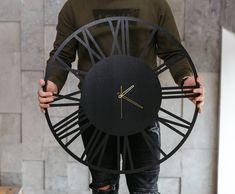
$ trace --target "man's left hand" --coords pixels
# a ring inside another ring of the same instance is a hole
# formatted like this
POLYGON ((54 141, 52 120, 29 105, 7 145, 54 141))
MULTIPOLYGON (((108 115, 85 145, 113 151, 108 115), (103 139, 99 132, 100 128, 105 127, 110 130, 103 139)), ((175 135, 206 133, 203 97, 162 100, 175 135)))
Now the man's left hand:
MULTIPOLYGON (((199 113, 202 113, 203 111, 203 107, 205 100, 205 89, 202 82, 202 78, 200 77, 198 77, 196 81, 197 81, 200 87, 193 90, 193 92, 199 94, 197 97, 188 98, 195 104, 196 104, 197 107, 199 111, 199 113)), ((196 85, 195 81, 195 77, 193 76, 189 77, 184 81, 183 87, 184 86, 189 86, 196 85)))

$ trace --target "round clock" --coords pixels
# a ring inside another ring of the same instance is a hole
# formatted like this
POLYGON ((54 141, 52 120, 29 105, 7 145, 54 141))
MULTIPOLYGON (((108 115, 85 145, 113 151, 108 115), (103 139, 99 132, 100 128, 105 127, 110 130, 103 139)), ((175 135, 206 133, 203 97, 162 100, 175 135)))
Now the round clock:
MULTIPOLYGON (((78 29, 65 40, 59 47, 47 66, 47 73, 44 80, 47 80, 47 76, 57 64, 57 68, 62 68, 77 79, 82 80, 81 90, 75 87, 75 91, 71 91, 71 87, 68 87, 70 91, 64 94, 53 94, 57 97, 49 109, 47 109, 45 115, 50 128, 55 138, 68 154, 78 161, 96 170, 101 170, 112 173, 133 173, 138 172, 165 161, 175 153, 183 144, 191 132, 195 123, 198 111, 195 105, 192 113, 192 117, 187 119, 177 113, 174 113, 174 108, 169 110, 162 105, 175 101, 182 103, 183 99, 196 96, 192 90, 198 87, 198 84, 186 87, 174 85, 164 86, 161 80, 161 76, 170 72, 171 67, 183 60, 189 64, 194 75, 196 84, 197 73, 193 63, 187 52, 181 44, 174 39, 170 33, 156 25, 149 22, 135 18, 127 17, 111 17, 94 21, 78 29), (89 57, 89 64, 91 64, 88 70, 84 70, 73 68, 62 59, 61 53, 65 47, 69 45, 71 40, 76 40, 89 57), (149 136, 148 129, 156 122, 163 126, 161 131, 166 128, 175 134, 179 140, 176 145, 169 150, 164 150, 168 143, 172 142, 169 136, 161 141, 162 146, 157 147, 157 151, 153 146, 155 143, 149 136), (170 57, 160 64, 150 64, 149 60, 149 54, 155 47, 157 56, 160 42, 162 38, 166 39, 168 44, 180 51, 170 57), (145 144, 149 152, 155 160, 141 166, 138 162, 138 156, 133 156, 134 145, 145 144), (138 53, 131 43, 131 39, 136 35, 133 34, 133 29, 149 31, 148 36, 142 38, 144 44, 138 53), (96 36, 101 36, 94 33, 94 29, 99 32, 105 32, 112 40, 109 46, 109 52, 103 50, 96 36), (109 158, 116 163, 112 167, 105 165, 106 152, 111 144, 116 146, 112 151, 113 158, 109 158), (139 141, 134 144, 133 141, 139 141)), ((74 85, 78 84, 72 80, 69 85, 74 85)))

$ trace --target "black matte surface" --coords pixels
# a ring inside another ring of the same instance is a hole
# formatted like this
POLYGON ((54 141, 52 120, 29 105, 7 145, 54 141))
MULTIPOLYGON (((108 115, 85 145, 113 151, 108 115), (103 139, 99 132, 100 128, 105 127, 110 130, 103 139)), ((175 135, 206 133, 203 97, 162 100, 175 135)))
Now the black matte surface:
POLYGON ((88 118, 94 126, 95 126, 100 130, 113 135, 128 135, 139 132, 147 127, 156 120, 158 111, 161 103, 161 86, 155 73, 143 62, 138 58, 127 56, 112 56, 101 61, 91 68, 87 75, 82 89, 81 104, 88 118), (142 109, 123 99, 123 116, 121 119, 121 99, 119 99, 117 94, 120 90, 121 85, 125 91, 127 89, 134 84, 134 87, 126 96, 144 107, 142 109))

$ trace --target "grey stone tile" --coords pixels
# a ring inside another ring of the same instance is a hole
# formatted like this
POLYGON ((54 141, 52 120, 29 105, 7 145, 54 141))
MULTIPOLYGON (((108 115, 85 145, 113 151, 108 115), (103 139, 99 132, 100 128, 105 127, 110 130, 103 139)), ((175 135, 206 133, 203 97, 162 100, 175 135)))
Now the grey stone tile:
POLYGON ((42 190, 44 186, 44 162, 42 161, 23 161, 23 166, 22 170, 23 176, 23 184, 24 188, 26 188, 38 190, 42 190))
MULTIPOLYGON (((45 119, 44 126, 44 132, 43 145, 45 148, 48 147, 58 147, 60 146, 58 142, 56 140, 52 133, 46 120, 45 119)), ((54 119, 59 121, 60 120, 64 118, 60 118, 60 117, 58 118, 52 118, 54 121, 54 119)))
POLYGON ((17 144, 19 145, 6 145, 1 146, 1 172, 17 173, 21 173, 22 165, 22 148, 21 144, 17 144))
POLYGON ((162 193, 177 194, 181 194, 180 191, 180 178, 160 178, 159 181, 159 192, 162 193))
POLYGON ((0 47, 0 53, 11 53, 20 52, 20 24, 17 22, 0 22, 0 45, 5 45, 0 47))
POLYGON ((206 150, 190 149, 188 150, 184 150, 183 153, 182 167, 183 171, 182 178, 182 189, 181 193, 184 194, 199 194, 197 193, 204 194, 212 194, 216 193, 216 185, 217 169, 216 171, 217 165, 217 151, 215 150, 206 150))
POLYGON ((62 191, 58 190, 45 190, 44 193, 47 194, 67 194, 68 193, 67 190, 68 189, 64 190, 60 190, 62 191))
POLYGON ((172 12, 175 18, 177 27, 181 37, 181 39, 184 39, 184 20, 185 22, 184 18, 185 4, 185 0, 167 0, 172 10, 172 12))
POLYGON ((19 0, 1 0, 0 3, 0 8, 1 6, 0 13, 0 21, 20 21, 21 11, 21 1, 19 0))
MULTIPOLYGON (((171 129, 164 125, 160 123, 161 135, 161 149, 167 154, 168 154, 174 150, 183 139, 183 137, 171 129)), ((179 127, 175 127, 174 125, 171 125, 181 132, 186 133, 186 130, 179 127)), ((174 120, 171 118, 163 117, 168 119, 170 120, 174 120)))
POLYGON ((235 25, 234 21, 235 15, 234 8, 235 10, 235 2, 232 0, 223 0, 222 2, 223 8, 222 6, 223 12, 222 19, 221 23, 223 26, 231 31, 235 32, 235 25))
POLYGON ((89 172, 88 168, 84 165, 78 162, 67 163, 68 184, 70 189, 73 190, 88 191, 89 187, 89 172))
POLYGON ((0 143, 3 144, 17 144, 21 143, 21 115, 19 114, 0 114, 0 143))
POLYGON ((44 32, 43 17, 44 13, 43 8, 43 0, 34 1, 28 0, 24 0, 22 3, 22 14, 21 31, 22 31, 21 35, 21 39, 22 61, 22 69, 27 70, 42 70, 44 66, 44 32))
POLYGON ((22 187, 22 175, 21 173, 7 172, 0 172, 0 179, 1 185, 9 186, 14 187, 20 187, 18 188, 22 187))
POLYGON ((25 194, 45 194, 45 191, 44 190, 40 190, 31 188, 25 188, 25 186, 22 190, 22 193, 25 194))
MULTIPOLYGON (((77 193, 82 194, 92 194, 92 192, 90 191, 79 191, 81 190, 77 191, 71 191, 73 190, 69 191, 68 190, 68 194, 79 194, 77 193)), ((123 194, 124 194, 124 193, 123 192, 123 194)))
MULTIPOLYGON (((56 36, 56 25, 45 25, 44 32, 45 33, 44 38, 44 52, 45 60, 44 64, 46 65, 46 62, 49 58, 49 54, 50 52, 53 48, 53 44, 55 40, 56 36)), ((48 0, 45 1, 48 2, 48 0)))
POLYGON ((45 16, 44 23, 47 24, 57 24, 57 22, 58 14, 66 0, 44 0, 45 8, 45 16))
POLYGON ((45 189, 48 190, 62 191, 66 191, 68 187, 68 182, 67 177, 53 176, 55 177, 46 177, 45 180, 45 189))
MULTIPOLYGON (((181 116, 182 106, 182 100, 180 99, 163 99, 162 102, 161 107, 177 115, 181 116)), ((173 79, 172 75, 171 74, 168 70, 163 73, 159 75, 159 80, 162 88, 163 87, 170 87, 177 86, 173 79)))
MULTIPOLYGON (((195 125, 191 135, 190 135, 183 148, 217 148, 218 146, 218 117, 219 112, 218 107, 219 99, 218 94, 219 96, 219 75, 216 73, 200 73, 200 74, 203 78, 206 91, 206 96, 204 108, 203 113, 198 115, 198 117, 195 125)), ((195 107, 190 101, 186 99, 184 102, 183 114, 188 120, 192 119, 192 114, 195 107)))
MULTIPOLYGON (((0 52, 0 56, 1 60, 0 67, 1 68, 0 75, 0 87, 2 92, 0 94, 0 112, 3 113, 21 113, 21 97, 20 99, 21 93, 21 83, 20 62, 20 53, 4 53, 4 54, 0 52)), ((5 43, 0 40, 0 44, 1 45, 6 45, 7 48, 10 43, 5 43)), ((0 34, 0 39, 3 37, 0 34)), ((1 29, 0 28, 0 32, 1 34, 1 29)))
POLYGON ((45 117, 44 116, 40 111, 38 104, 37 97, 37 91, 39 87, 38 84, 38 80, 42 77, 42 73, 38 72, 23 72, 22 75, 22 85, 24 86, 22 92, 23 92, 22 97, 22 136, 24 160, 41 160, 43 156, 42 150, 43 146, 44 128, 45 117))
POLYGON ((220 29, 221 1, 213 0, 196 1, 192 0, 186 0, 185 23, 185 44, 194 62, 199 70, 205 72, 218 72, 220 64, 220 29))
POLYGON ((47 148, 45 152, 46 152, 45 161, 45 176, 48 177, 55 177, 60 176, 58 177, 63 177, 67 176, 67 153, 61 148, 57 148, 49 147, 51 148, 47 148))
POLYGON ((181 177, 182 175, 182 162, 181 164, 182 158, 182 154, 181 150, 179 150, 171 157, 160 165, 160 177, 181 177))
MULTIPOLYGON (((81 136, 80 136, 68 147, 71 152, 76 155, 80 157, 81 157, 84 151, 84 147, 83 142, 81 136)), ((76 158, 75 160, 72 156, 68 155, 68 160, 71 162, 76 162, 76 158)))

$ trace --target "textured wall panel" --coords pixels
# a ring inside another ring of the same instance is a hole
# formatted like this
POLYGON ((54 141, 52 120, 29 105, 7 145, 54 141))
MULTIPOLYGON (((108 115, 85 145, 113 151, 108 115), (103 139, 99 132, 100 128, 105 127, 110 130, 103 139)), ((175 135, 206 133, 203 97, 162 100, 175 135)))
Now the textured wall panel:
POLYGON ((186 47, 191 55, 194 62, 198 69, 199 70, 205 72, 218 72, 220 64, 220 25, 219 27, 220 22, 220 18, 221 12, 220 14, 221 5, 220 1, 216 0, 203 0, 199 1, 191 0, 186 0, 185 23, 185 43, 186 47))
MULTIPOLYGON (((214 149, 218 148, 218 118, 219 106, 218 108, 219 101, 218 97, 219 89, 219 75, 215 73, 201 73, 202 78, 203 77, 206 93, 205 103, 203 111, 203 113, 199 114, 195 126, 191 135, 187 141, 183 148, 195 148, 193 149, 206 148, 214 149)), ((190 110, 192 105, 193 105, 191 101, 187 100, 184 100, 184 104, 183 113, 186 119, 190 114, 190 110)))
POLYGON ((202 149, 191 149, 187 150, 184 150, 183 154, 182 167, 183 171, 182 180, 182 190, 181 194, 199 194, 197 193, 204 194, 215 194, 216 192, 216 186, 215 186, 217 170, 216 171, 217 160, 217 156, 216 152, 212 150, 202 149))
MULTIPOLYGON (((10 52, 12 53, 0 53, 1 62, 0 65, 1 72, 0 70, 0 86, 1 90, 0 95, 0 112, 3 113, 21 113, 21 83, 20 62, 20 53, 14 53, 10 52)), ((6 48, 8 47, 12 47, 12 51, 14 46, 19 45, 17 44, 12 44, 12 46, 7 45, 6 48)), ((5 45, 6 43, 0 41, 0 45, 5 45)), ((1 28, 0 30, 0 34, 1 34, 1 28)), ((1 35, 0 37, 2 40, 1 35)))
POLYGON ((37 190, 40 190, 44 188, 44 162, 42 161, 24 161, 23 164, 22 172, 23 174, 23 184, 24 188, 29 188, 37 190))
POLYGON ((231 31, 235 32, 235 21, 234 23, 235 13, 234 11, 235 7, 235 1, 233 0, 225 0, 221 1, 223 2, 223 14, 221 24, 226 28, 231 31))
POLYGON ((58 18, 58 14, 63 5, 66 1, 67 0, 44 0, 45 10, 45 14, 44 23, 47 24, 57 24, 58 19, 56 18, 58 18))
POLYGON ((1 6, 0 13, 0 21, 20 21, 21 11, 21 0, 1 0, 0 3, 0 8, 1 6))
POLYGON ((185 0, 167 0, 171 8, 176 21, 176 24, 178 28, 178 30, 180 34, 181 39, 183 40, 184 38, 184 23, 185 7, 185 0))
POLYGON ((1 144, 17 144, 21 143, 21 115, 19 114, 0 114, 0 140, 1 144))
POLYGON ((31 1, 33 0, 23 0, 22 3, 22 10, 21 31, 21 38, 22 60, 22 69, 27 70, 42 70, 44 66, 44 32, 44 28, 43 21, 44 15, 43 4, 43 0, 31 1))
POLYGON ((40 72, 23 72, 22 75, 22 86, 23 91, 22 98, 22 134, 23 140, 22 138, 23 146, 23 152, 24 156, 23 156, 25 160, 41 160, 43 157, 43 142, 44 120, 44 116, 40 111, 39 107, 38 106, 37 95, 37 91, 39 87, 38 84, 38 80, 42 77, 42 73, 40 72))

